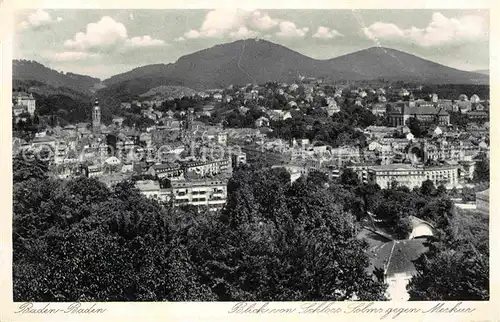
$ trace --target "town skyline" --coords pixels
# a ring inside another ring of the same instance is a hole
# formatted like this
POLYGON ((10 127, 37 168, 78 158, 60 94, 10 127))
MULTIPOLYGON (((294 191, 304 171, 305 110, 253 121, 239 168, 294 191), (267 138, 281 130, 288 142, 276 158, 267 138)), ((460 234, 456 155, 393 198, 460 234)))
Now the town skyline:
POLYGON ((14 59, 34 60, 54 69, 97 77, 102 79, 146 65, 160 63, 173 63, 184 55, 236 40, 252 38, 264 39, 291 49, 314 59, 329 59, 376 46, 392 48, 457 69, 472 71, 489 69, 489 12, 485 10, 309 10, 236 10, 47 10, 22 10, 15 16, 16 36, 14 42, 14 59), (220 17, 231 17, 222 23, 220 17))

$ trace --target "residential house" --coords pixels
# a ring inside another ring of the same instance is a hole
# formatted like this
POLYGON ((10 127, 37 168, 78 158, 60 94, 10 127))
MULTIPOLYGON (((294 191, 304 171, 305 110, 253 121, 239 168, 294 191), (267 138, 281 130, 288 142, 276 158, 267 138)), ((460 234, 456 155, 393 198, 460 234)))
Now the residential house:
POLYGON ((99 165, 88 165, 85 172, 87 177, 89 178, 98 177, 102 175, 103 175, 103 170, 101 166, 99 165))
POLYGON ((385 115, 387 110, 386 104, 382 103, 374 103, 376 104, 372 104, 371 109, 372 113, 375 115, 385 115))
POLYGON ((263 116, 260 116, 255 122, 255 126, 258 127, 268 127, 269 125, 269 119, 263 116))
POLYGON ((157 177, 158 178, 167 178, 173 180, 179 179, 183 176, 184 172, 183 169, 181 169, 180 165, 171 163, 168 163, 164 164, 156 164, 151 166, 147 172, 147 173, 157 177))
POLYGON ((467 114, 468 118, 473 122, 484 122, 488 121, 489 117, 488 113, 486 111, 482 110, 476 110, 474 111, 469 111, 467 114))
POLYGON ((193 179, 177 181, 171 183, 172 186, 171 191, 171 199, 174 207, 184 205, 202 206, 207 207, 211 211, 221 209, 226 202, 227 198, 227 179, 215 178, 210 178, 208 179, 193 179))
POLYGON ((124 118, 122 117, 116 117, 112 119, 112 124, 115 124, 119 126, 123 126, 122 125, 124 121, 124 118))

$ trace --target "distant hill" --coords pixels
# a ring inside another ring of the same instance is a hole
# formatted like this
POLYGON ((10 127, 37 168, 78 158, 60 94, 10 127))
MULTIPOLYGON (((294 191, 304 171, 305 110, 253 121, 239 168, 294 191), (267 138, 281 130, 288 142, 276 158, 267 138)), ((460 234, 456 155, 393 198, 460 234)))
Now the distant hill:
POLYGON ((142 79, 151 78, 163 81, 165 85, 174 85, 187 86, 197 90, 222 87, 231 84, 262 83, 270 81, 282 81, 289 82, 297 79, 299 75, 312 77, 325 76, 333 74, 339 78, 356 78, 360 76, 348 71, 337 72, 324 61, 313 59, 280 45, 262 40, 248 39, 250 40, 241 40, 216 46, 183 56, 175 64, 161 65, 151 65, 138 68, 123 74, 114 76, 104 81, 107 86, 132 79, 142 79))
POLYGON ((69 73, 61 73, 55 70, 49 68, 35 61, 23 60, 13 60, 13 81, 33 81, 46 84, 54 88, 64 87, 90 95, 97 90, 100 79, 88 76, 67 72, 69 73))
POLYGON ((367 79, 372 79, 383 78, 387 80, 394 81, 419 82, 437 84, 487 84, 489 79, 482 74, 464 71, 448 67, 398 50, 382 47, 372 47, 367 49, 341 56, 329 60, 335 69, 341 71, 352 71, 361 74, 367 79))
POLYGON ((197 92, 190 88, 181 86, 168 86, 162 85, 164 86, 159 86, 151 89, 145 93, 140 95, 141 98, 145 98, 153 100, 164 100, 170 97, 175 99, 176 98, 181 98, 185 96, 191 96, 196 94, 197 92))
POLYGON ((174 64, 157 64, 136 68, 128 72, 114 76, 103 81, 106 86, 131 83, 146 83, 150 88, 165 85, 185 86, 198 90, 224 87, 230 84, 263 83, 270 81, 278 81, 291 82, 297 80, 299 76, 312 77, 327 77, 334 80, 370 80, 382 78, 392 81, 414 81, 441 84, 457 83, 462 84, 488 84, 488 77, 482 74, 458 70, 396 50, 382 47, 375 47, 327 60, 319 60, 308 57, 283 46, 265 40, 247 39, 219 45, 183 56, 174 64))
POLYGON ((489 69, 484 69, 486 70, 477 70, 473 72, 478 73, 486 75, 489 75, 490 72, 489 69))

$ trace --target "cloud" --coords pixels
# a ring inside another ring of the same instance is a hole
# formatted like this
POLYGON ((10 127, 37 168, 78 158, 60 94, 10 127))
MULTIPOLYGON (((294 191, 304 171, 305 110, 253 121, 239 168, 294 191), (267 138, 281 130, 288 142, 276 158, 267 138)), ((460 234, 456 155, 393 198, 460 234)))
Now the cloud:
POLYGON ((482 16, 467 15, 461 17, 449 18, 438 12, 433 13, 431 22, 424 28, 414 27, 403 29, 392 23, 377 22, 362 30, 366 37, 376 41, 381 39, 409 41, 424 47, 436 46, 445 44, 465 42, 487 39, 489 34, 487 24, 482 16))
POLYGON ((189 31, 185 33, 184 32, 184 37, 188 39, 191 39, 198 38, 202 35, 201 34, 198 30, 191 30, 189 31))
POLYGON ((177 42, 185 41, 185 38, 182 36, 178 37, 173 40, 177 42))
POLYGON ((200 30, 205 32, 212 30, 217 32, 215 33, 219 33, 239 28, 243 25, 250 12, 246 10, 236 9, 216 9, 208 12, 202 25, 200 30))
POLYGON ((319 26, 316 32, 312 37, 314 38, 327 39, 331 39, 344 36, 341 33, 334 29, 330 29, 326 27, 320 26, 319 26))
POLYGON ((276 34, 277 36, 282 37, 304 37, 307 33, 310 29, 306 27, 302 28, 297 28, 297 27, 294 22, 288 21, 281 21, 279 24, 279 30, 276 34))
POLYGON ((214 38, 228 36, 234 38, 245 38, 258 36, 260 31, 265 31, 278 26, 280 20, 271 18, 268 14, 257 11, 238 9, 216 9, 208 12, 205 17, 199 29, 192 29, 184 33, 183 37, 186 39, 209 38, 214 38))
POLYGON ((99 56, 98 54, 78 51, 63 51, 65 52, 51 53, 47 55, 47 56, 53 60, 56 61, 60 62, 67 61, 77 61, 86 60, 90 58, 95 58, 99 56))
POLYGON ((64 46, 69 49, 76 52, 111 52, 124 47, 142 47, 157 46, 165 44, 163 40, 154 39, 147 35, 129 38, 128 36, 126 27, 121 23, 116 21, 108 16, 104 16, 96 23, 89 23, 86 28, 86 32, 78 32, 73 39, 69 39, 64 42, 64 46))
POLYGON ((275 19, 271 18, 268 14, 264 14, 259 11, 254 11, 251 16, 250 19, 250 25, 255 28, 259 30, 267 30, 277 26, 279 23, 279 19, 275 19))
POLYGON ((144 36, 140 37, 134 37, 125 40, 125 44, 128 46, 137 47, 142 47, 161 46, 166 44, 163 40, 155 39, 151 38, 148 34, 144 36))
POLYGON ((27 28, 31 27, 35 29, 40 28, 44 26, 47 26, 57 21, 58 22, 62 21, 62 17, 59 17, 55 20, 51 17, 49 13, 41 9, 39 9, 29 15, 26 20, 20 23, 20 27, 24 29, 27 28))
POLYGON ((61 17, 57 17, 56 21, 57 19, 57 22, 60 22, 64 19, 61 17))
POLYGON ((242 26, 236 31, 230 32, 229 36, 233 38, 250 38, 255 37, 258 33, 247 28, 248 27, 242 26))

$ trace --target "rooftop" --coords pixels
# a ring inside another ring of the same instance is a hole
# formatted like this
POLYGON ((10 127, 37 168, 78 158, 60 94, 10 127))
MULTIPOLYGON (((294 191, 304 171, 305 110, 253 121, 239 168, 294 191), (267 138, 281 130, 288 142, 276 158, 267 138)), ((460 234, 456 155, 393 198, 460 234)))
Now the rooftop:
POLYGON ((151 180, 145 180, 141 181, 137 181, 136 183, 136 187, 141 191, 152 191, 159 190, 160 188, 159 182, 151 180))
POLYGON ((418 239, 413 239, 411 240, 405 240, 391 241, 383 244, 373 250, 373 264, 375 267, 384 268, 385 274, 387 276, 391 276, 400 273, 404 273, 415 274, 415 267, 413 263, 419 256, 427 251, 427 248, 424 244, 424 240, 418 239))
POLYGON ((392 170, 394 171, 399 170, 403 171, 404 170, 415 170, 420 169, 421 171, 421 168, 414 167, 413 165, 409 164, 388 164, 390 165, 385 165, 373 166, 369 167, 370 170, 377 171, 388 171, 392 170))

